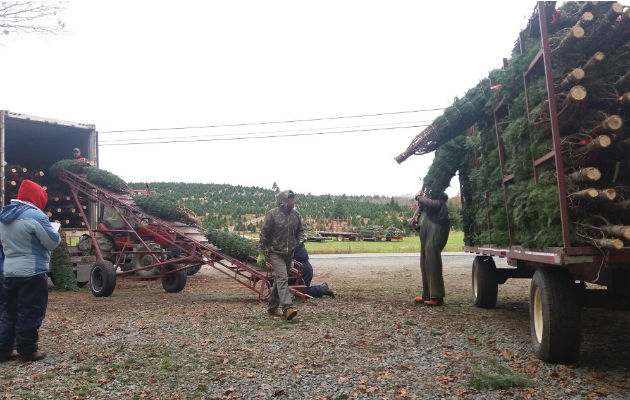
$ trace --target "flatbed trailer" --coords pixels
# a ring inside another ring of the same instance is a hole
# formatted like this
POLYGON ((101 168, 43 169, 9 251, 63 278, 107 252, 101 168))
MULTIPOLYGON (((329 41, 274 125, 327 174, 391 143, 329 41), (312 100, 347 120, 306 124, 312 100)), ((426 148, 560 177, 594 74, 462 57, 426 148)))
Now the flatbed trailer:
MULTIPOLYGON (((530 328, 534 352, 539 359, 551 362, 573 362, 579 355, 581 310, 583 306, 591 306, 630 310, 630 250, 627 246, 618 250, 574 245, 571 237, 569 208, 567 202, 567 185, 565 180, 558 115, 547 24, 550 19, 549 11, 553 10, 554 2, 538 2, 536 11, 541 43, 541 47, 523 74, 523 80, 526 98, 529 84, 529 75, 538 68, 542 67, 546 81, 549 119, 553 144, 553 150, 532 162, 535 180, 541 165, 551 163, 555 168, 563 246, 543 249, 533 249, 516 246, 502 248, 491 245, 483 246, 465 246, 464 251, 477 254, 472 265, 472 297, 475 305, 484 308, 494 308, 497 301, 497 286, 512 278, 524 278, 531 279, 529 302, 530 328), (496 268, 493 257, 506 258, 511 268, 496 268)), ((509 106, 498 98, 494 107, 494 121, 501 171, 505 209, 518 206, 509 204, 507 187, 514 179, 514 174, 505 174, 506 157, 503 145, 501 118, 509 113, 509 106)), ((510 243, 514 240, 514 233, 508 217, 507 224, 510 243)), ((531 109, 527 103, 528 118, 531 109)))
POLYGON ((349 232, 342 232, 322 231, 318 231, 318 236, 326 238, 331 238, 335 239, 342 242, 345 238, 351 241, 359 241, 361 237, 361 233, 349 232))

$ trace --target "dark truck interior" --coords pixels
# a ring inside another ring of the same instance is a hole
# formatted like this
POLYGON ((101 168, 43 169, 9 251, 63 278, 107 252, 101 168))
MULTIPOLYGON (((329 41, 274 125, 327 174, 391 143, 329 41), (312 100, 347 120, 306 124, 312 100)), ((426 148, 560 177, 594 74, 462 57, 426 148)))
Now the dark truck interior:
POLYGON ((80 147, 83 157, 90 159, 90 129, 61 125, 39 121, 14 118, 7 115, 5 122, 5 160, 8 165, 18 165, 31 169, 47 170, 55 162, 62 159, 73 159, 72 148, 80 147))

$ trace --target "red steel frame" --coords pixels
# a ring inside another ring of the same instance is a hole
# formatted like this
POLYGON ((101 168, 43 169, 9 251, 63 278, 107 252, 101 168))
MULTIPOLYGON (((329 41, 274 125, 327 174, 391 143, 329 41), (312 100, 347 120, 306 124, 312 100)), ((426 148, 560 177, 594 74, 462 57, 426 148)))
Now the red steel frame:
MULTIPOLYGON (((484 247, 465 246, 464 251, 473 253, 489 255, 554 265, 561 265, 590 263, 597 264, 602 262, 613 263, 630 263, 630 252, 627 248, 619 251, 608 251, 604 254, 598 249, 591 247, 572 247, 570 235, 569 215, 566 194, 566 186, 563 161, 561 154, 561 144, 552 68, 547 25, 547 13, 544 1, 538 1, 537 5, 541 40, 541 49, 533 58, 523 76, 527 114, 529 120, 530 106, 527 92, 529 88, 529 75, 542 59, 546 82, 553 146, 553 150, 532 162, 534 173, 535 182, 538 183, 538 167, 549 160, 554 160, 557 178, 558 200, 560 211, 563 244, 562 248, 553 248, 542 251, 512 247, 508 249, 484 247)), ((505 159, 500 129, 497 124, 499 111, 506 106, 501 99, 494 109, 495 128, 499 150, 500 163, 503 172, 505 159)), ((502 184, 504 190, 506 213, 508 209, 508 204, 506 184, 514 179, 514 175, 502 175, 502 184)), ((510 228, 510 222, 508 217, 508 225, 510 244, 512 244, 512 232, 510 228)), ((521 37, 521 52, 523 42, 521 37)))
MULTIPOLYGON (((135 206, 133 199, 128 195, 115 193, 87 181, 84 176, 63 169, 59 178, 69 185, 73 196, 91 238, 99 260, 103 260, 103 256, 96 242, 95 231, 109 234, 126 233, 134 237, 137 243, 123 244, 123 248, 112 252, 117 257, 114 266, 117 270, 117 277, 134 279, 159 278, 172 274, 178 271, 196 267, 207 264, 257 293, 261 299, 270 296, 273 280, 273 273, 269 264, 263 272, 248 263, 224 255, 206 241, 202 229, 195 229, 195 233, 190 233, 191 226, 174 224, 148 214, 135 206), (90 225, 79 200, 78 193, 82 194, 91 200, 115 210, 128 229, 96 229, 90 225), (178 248, 185 256, 173 259, 166 259, 166 252, 149 250, 137 251, 136 247, 142 244, 145 249, 150 249, 134 227, 142 225, 144 230, 153 236, 168 241, 170 246, 178 248), (119 271, 120 264, 126 256, 151 254, 156 262, 146 266, 125 271, 119 271), (160 267, 161 274, 146 276, 134 276, 135 271, 150 269, 160 267), (169 269, 167 265, 184 264, 182 267, 169 269)), ((289 277, 292 284, 288 287, 292 294, 298 297, 305 298, 310 297, 304 293, 306 287, 301 276, 301 265, 296 262, 297 269, 291 272, 289 277)))

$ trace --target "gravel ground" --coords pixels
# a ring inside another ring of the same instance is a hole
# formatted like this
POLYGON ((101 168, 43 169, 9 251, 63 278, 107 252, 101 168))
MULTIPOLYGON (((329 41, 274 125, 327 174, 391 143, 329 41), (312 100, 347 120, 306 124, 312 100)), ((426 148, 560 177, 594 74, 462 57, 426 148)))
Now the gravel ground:
POLYGON ((547 365, 531 355, 528 313, 529 280, 510 280, 499 288, 499 302, 495 310, 483 310, 471 306, 469 267, 446 267, 447 304, 437 309, 414 304, 410 299, 419 294, 419 268, 413 260, 385 261, 313 257, 316 282, 326 280, 336 291, 338 297, 296 302, 300 315, 291 323, 269 316, 254 294, 207 266, 190 280, 181 294, 165 294, 159 282, 120 281, 111 298, 93 298, 86 288, 76 293, 51 293, 47 317, 40 331, 40 347, 49 353, 44 361, 33 363, 11 362, 0 364, 0 398, 93 399, 253 398, 320 399, 371 398, 378 399, 436 398, 459 399, 578 399, 591 398, 626 399, 630 397, 630 315, 626 312, 585 309, 583 315, 583 341, 578 365, 547 365), (527 379, 530 386, 501 389, 474 390, 470 379, 498 364, 527 379))

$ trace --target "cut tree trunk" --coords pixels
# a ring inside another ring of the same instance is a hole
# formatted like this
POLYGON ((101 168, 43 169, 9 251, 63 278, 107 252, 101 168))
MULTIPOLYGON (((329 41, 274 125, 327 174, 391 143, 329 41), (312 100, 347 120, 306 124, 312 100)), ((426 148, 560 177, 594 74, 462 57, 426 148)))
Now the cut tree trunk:
POLYGON ((580 191, 569 194, 570 197, 573 197, 581 199, 596 199, 598 196, 598 190, 594 188, 586 188, 588 189, 580 190, 580 191))
POLYGON ((585 77, 585 73, 584 69, 578 67, 574 69, 568 74, 567 75, 560 84, 560 88, 562 89, 575 84, 580 81, 585 77))
POLYGON ((602 248, 607 248, 619 250, 623 248, 624 246, 623 241, 619 239, 612 239, 607 238, 603 239, 593 239, 593 242, 597 247, 602 248))
POLYGON ((613 189, 604 189, 598 191, 598 199, 606 201, 614 201, 616 197, 616 191, 613 189))
POLYGON ((586 62, 582 68, 585 71, 592 69, 601 63, 606 57, 605 53, 598 51, 586 62))
POLYGON ((601 173, 599 169, 594 167, 588 167, 583 169, 582 169, 568 175, 567 179, 572 182, 593 182, 598 181, 601 177, 601 173))
POLYGON ((561 40, 557 47, 551 51, 558 51, 564 48, 569 46, 573 46, 576 42, 584 37, 585 33, 584 28, 580 27, 579 23, 569 29, 567 33, 561 40))
POLYGON ((614 236, 623 238, 630 241, 630 226, 616 225, 605 225, 599 227, 603 232, 614 236))

